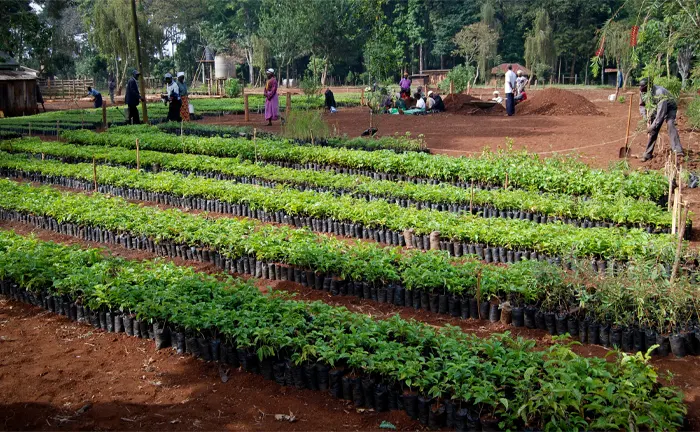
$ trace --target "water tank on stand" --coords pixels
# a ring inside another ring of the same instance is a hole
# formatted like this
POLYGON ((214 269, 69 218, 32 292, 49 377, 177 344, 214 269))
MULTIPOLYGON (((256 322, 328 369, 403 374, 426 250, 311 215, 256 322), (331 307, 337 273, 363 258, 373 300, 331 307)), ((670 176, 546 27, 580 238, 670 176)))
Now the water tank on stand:
POLYGON ((236 76, 236 64, 231 56, 220 55, 216 55, 214 59, 215 73, 215 78, 218 80, 224 80, 236 76))

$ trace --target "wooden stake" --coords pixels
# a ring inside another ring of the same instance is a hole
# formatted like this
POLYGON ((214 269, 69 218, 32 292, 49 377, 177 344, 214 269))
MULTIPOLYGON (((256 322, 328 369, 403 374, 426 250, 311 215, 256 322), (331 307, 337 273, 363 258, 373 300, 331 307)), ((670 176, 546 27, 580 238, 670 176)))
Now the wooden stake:
POLYGON ((505 180, 504 189, 507 189, 508 187, 508 172, 506 172, 505 175, 505 180))
POLYGON ((668 176, 669 185, 668 188, 668 196, 667 211, 671 211, 672 206, 673 180, 675 176, 675 171, 673 167, 671 167, 668 176))
POLYGON ((479 318, 481 319, 485 319, 486 318, 481 316, 481 275, 479 272, 477 275, 477 280, 476 295, 478 306, 477 304, 479 318))
POLYGON ((682 248, 683 239, 684 235, 683 234, 688 212, 688 203, 683 203, 683 209, 681 212, 681 228, 679 228, 679 233, 674 262, 670 279, 672 284, 677 274, 680 263, 680 256, 682 248))
POLYGON ((364 106, 365 104, 364 88, 362 88, 361 91, 361 106, 364 106))
POLYGON ((473 203, 475 191, 474 190, 474 183, 472 179, 471 184, 471 191, 469 207, 470 214, 473 214, 473 203))
POLYGON ((449 89, 450 95, 453 94, 454 94, 454 85, 452 81, 450 81, 450 85, 449 89))
POLYGON ((259 162, 258 161, 257 154, 257 146, 256 133, 257 129, 255 127, 253 130, 253 138, 255 153, 255 163, 259 162))
POLYGON ((102 120, 103 128, 106 129, 107 125, 106 105, 106 102, 103 102, 102 107, 102 120))
POLYGON ((96 164, 96 160, 94 155, 92 160, 93 170, 93 176, 94 186, 94 190, 96 193, 98 188, 97 185, 97 181, 96 164))
POLYGON ((28 135, 29 133, 29 137, 31 137, 31 122, 28 123, 29 132, 28 135))
POLYGON ((629 107, 628 112, 628 119, 625 140, 625 159, 628 159, 629 150, 629 146, 630 128, 631 120, 632 104, 634 97, 633 95, 630 95, 629 107))
POLYGON ((248 94, 244 94, 244 120, 245 122, 249 122, 250 121, 249 112, 249 103, 248 94))
POLYGON ((137 165, 136 169, 139 170, 140 170, 140 153, 139 140, 137 137, 136 142, 136 165, 137 165))
POLYGON ((57 137, 59 137, 60 131, 59 120, 57 120, 56 125, 57 137))

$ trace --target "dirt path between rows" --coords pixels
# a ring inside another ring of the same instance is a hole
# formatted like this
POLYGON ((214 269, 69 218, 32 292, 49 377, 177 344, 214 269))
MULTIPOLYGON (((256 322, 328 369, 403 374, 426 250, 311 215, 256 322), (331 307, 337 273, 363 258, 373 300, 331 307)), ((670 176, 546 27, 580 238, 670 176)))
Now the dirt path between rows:
MULTIPOLYGON (((234 405, 234 415, 245 416, 241 423, 231 423, 232 416, 211 419, 204 412, 229 411, 232 395, 255 388, 243 398, 269 415, 280 407, 311 412, 343 414, 343 418, 325 422, 317 418, 294 429, 299 423, 288 425, 288 430, 375 429, 385 418, 400 428, 416 429, 421 426, 401 413, 356 413, 353 408, 316 392, 295 390, 264 381, 258 376, 236 371, 226 385, 220 383, 216 366, 179 356, 170 351, 155 352, 152 343, 120 335, 106 334, 46 313, 42 310, 11 302, 1 302, 0 308, 0 363, 0 405, 16 410, 30 400, 44 403, 37 405, 27 405, 26 418, 39 419, 71 414, 89 401, 113 398, 101 408, 103 413, 97 417, 84 415, 87 423, 66 424, 70 429, 161 429, 165 427, 181 429, 236 429, 277 430, 278 423, 250 408, 237 410, 234 405), (128 408, 141 414, 139 427, 111 412, 114 400, 129 401, 128 408), (129 365, 127 373, 122 373, 118 384, 128 390, 105 394, 92 390, 116 385, 112 374, 120 374, 118 365, 125 362, 129 365), (57 365, 70 365, 47 387, 39 371, 52 370, 57 365), (29 365, 18 374, 11 368, 14 349, 23 352, 22 362, 29 365), (159 416, 176 415, 201 423, 169 424, 159 416), (143 365, 151 358, 158 360, 158 369, 150 374, 142 373, 143 365), (83 337, 77 345, 67 345, 77 337, 65 337, 66 328, 80 331, 83 337), (179 377, 168 386, 147 384, 173 374, 179 377), (73 368, 74 359, 70 358, 76 350, 80 350, 91 359, 77 362, 80 367, 73 368), (16 331, 29 337, 25 343, 13 345, 4 342, 14 339, 16 331), (113 341, 125 346, 130 356, 118 348, 108 348, 114 352, 105 352, 113 341), (77 386, 82 389, 82 399, 65 393, 77 386), (155 412, 147 405, 155 401, 159 408, 155 412), (61 352, 43 345, 63 347, 61 352), (63 407, 63 400, 69 401, 71 405, 63 407), (105 377, 99 375, 106 365, 105 377), (141 357, 125 360, 137 354, 141 357), (90 379, 80 380, 88 374, 90 379)), ((293 293, 299 300, 320 301, 381 319, 397 314, 406 319, 414 319, 435 326, 452 325, 482 337, 506 331, 535 341, 539 350, 552 345, 552 339, 546 332, 474 320, 464 320, 352 297, 335 296, 294 283, 256 279, 254 284, 264 291, 275 289, 293 293)), ((700 430, 700 357, 668 358, 655 358, 651 361, 663 376, 667 371, 673 374, 672 384, 682 387, 688 407, 688 419, 692 430, 700 430)), ((17 223, 1 221, 0 228, 13 230, 22 236, 32 233, 42 240, 89 247, 101 247, 113 255, 139 260, 156 258, 156 254, 126 249, 120 246, 94 243, 17 223)), ((5 421, 6 429, 56 429, 38 420, 30 424, 8 423, 11 419, 0 414, 0 424, 5 421)), ((578 355, 604 357, 610 350, 600 346, 580 345, 573 348, 578 355)), ((174 263, 212 274, 221 273, 212 265, 174 258, 174 263)))

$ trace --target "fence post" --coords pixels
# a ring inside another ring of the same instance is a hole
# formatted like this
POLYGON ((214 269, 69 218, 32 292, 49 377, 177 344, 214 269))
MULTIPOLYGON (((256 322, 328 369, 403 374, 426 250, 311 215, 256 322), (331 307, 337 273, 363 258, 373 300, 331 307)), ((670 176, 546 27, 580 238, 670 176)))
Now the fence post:
POLYGON ((249 112, 249 101, 248 94, 244 94, 244 120, 245 122, 249 122, 250 121, 249 112))

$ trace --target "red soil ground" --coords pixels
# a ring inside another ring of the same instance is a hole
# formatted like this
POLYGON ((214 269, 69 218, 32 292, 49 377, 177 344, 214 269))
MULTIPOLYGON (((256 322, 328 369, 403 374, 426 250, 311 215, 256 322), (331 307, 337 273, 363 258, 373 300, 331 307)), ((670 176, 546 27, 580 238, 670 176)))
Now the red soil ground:
POLYGON ((534 94, 533 97, 524 101, 517 106, 516 114, 521 115, 600 115, 600 112, 592 102, 582 96, 566 90, 554 88, 549 88, 534 94))

